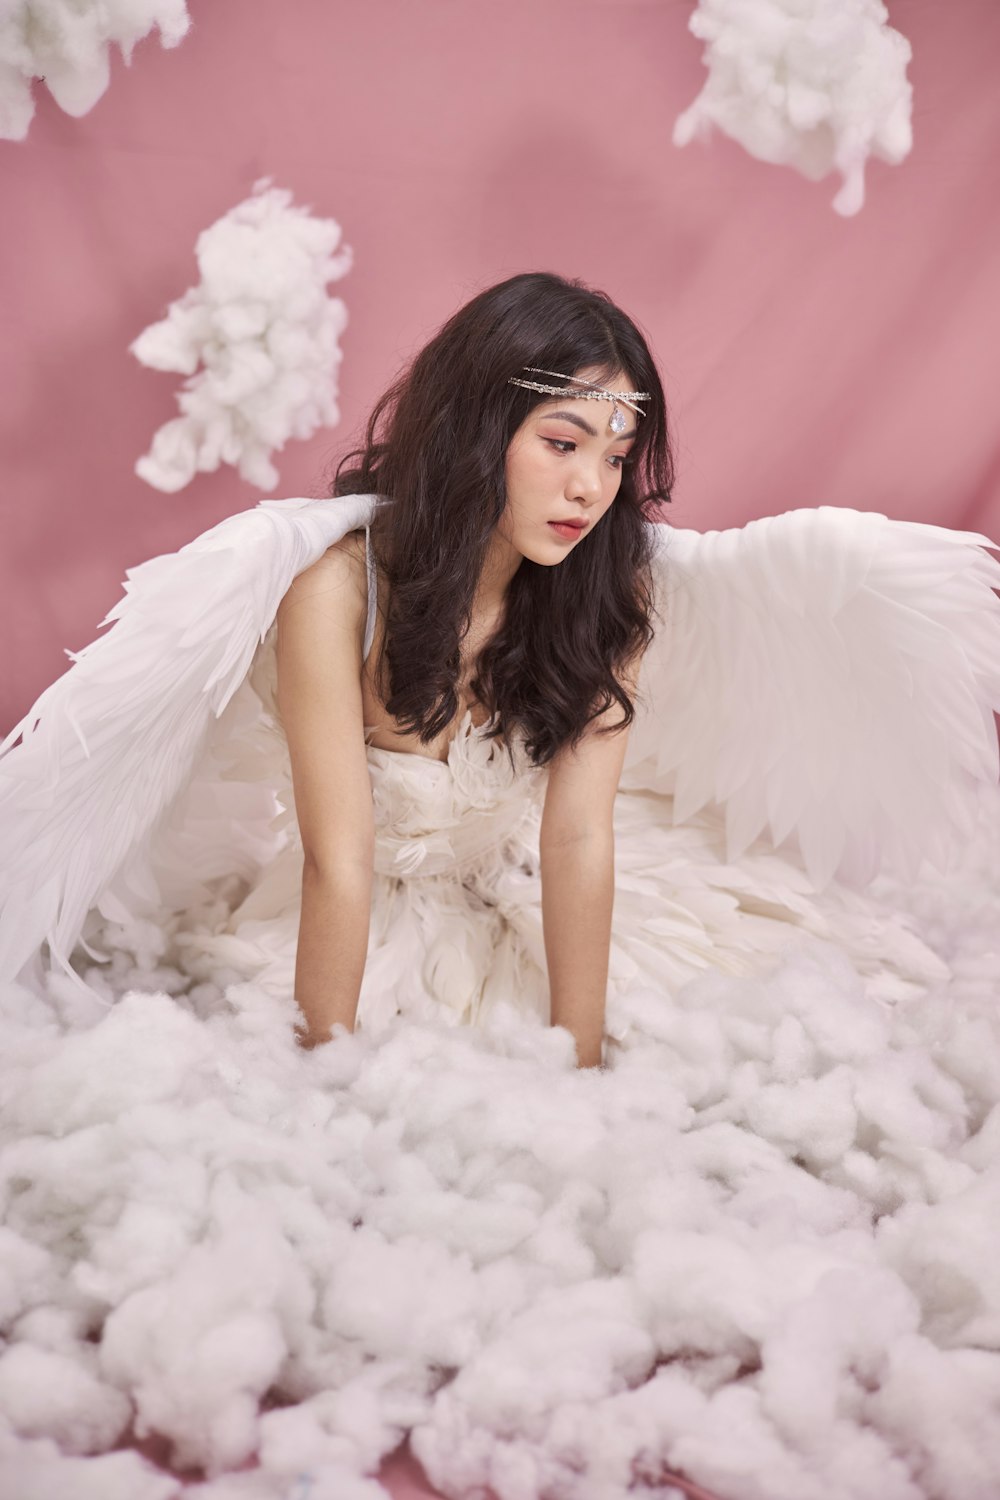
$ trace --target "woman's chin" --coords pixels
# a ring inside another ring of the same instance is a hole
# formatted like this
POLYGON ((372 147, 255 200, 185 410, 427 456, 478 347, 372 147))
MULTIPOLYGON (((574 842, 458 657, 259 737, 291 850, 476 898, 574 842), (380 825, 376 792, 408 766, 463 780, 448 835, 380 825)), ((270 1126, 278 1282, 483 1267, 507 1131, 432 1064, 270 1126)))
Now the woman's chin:
POLYGON ((550 544, 535 544, 529 549, 525 549, 522 555, 541 566, 548 567, 560 565, 574 549, 573 545, 568 545, 556 536, 550 544))

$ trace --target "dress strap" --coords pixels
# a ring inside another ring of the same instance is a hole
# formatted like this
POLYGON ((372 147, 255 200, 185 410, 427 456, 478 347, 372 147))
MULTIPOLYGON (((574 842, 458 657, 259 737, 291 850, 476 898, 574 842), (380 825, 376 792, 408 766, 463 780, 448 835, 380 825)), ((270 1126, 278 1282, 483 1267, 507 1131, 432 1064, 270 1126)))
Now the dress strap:
POLYGON ((368 586, 367 617, 363 651, 363 661, 366 661, 373 641, 376 615, 377 597, 377 585, 375 561, 370 542, 370 526, 366 525, 365 530, 365 551, 368 586))

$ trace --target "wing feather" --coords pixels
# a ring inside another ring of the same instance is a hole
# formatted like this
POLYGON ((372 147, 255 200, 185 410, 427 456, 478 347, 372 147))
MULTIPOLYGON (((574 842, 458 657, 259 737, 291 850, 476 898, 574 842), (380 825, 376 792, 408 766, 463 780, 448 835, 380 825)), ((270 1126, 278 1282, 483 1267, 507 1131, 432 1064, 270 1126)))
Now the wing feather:
POLYGON ((1000 758, 994 714, 1000 704, 1000 564, 989 552, 997 545, 982 535, 830 506, 755 520, 742 528, 702 533, 657 526, 654 569, 659 627, 639 674, 640 711, 631 733, 622 785, 671 793, 675 823, 683 822, 711 803, 724 809, 729 858, 735 859, 762 835, 778 846, 793 837, 817 886, 837 877, 863 885, 884 867, 913 875, 924 859, 943 870, 975 826, 980 798, 1000 780, 1000 758))
POLYGON ((90 908, 124 867, 134 896, 155 899, 151 877, 135 859, 195 771, 213 727, 233 699, 292 579, 341 536, 369 520, 377 497, 353 496, 339 499, 267 501, 225 520, 174 553, 158 556, 128 570, 123 595, 101 623, 111 629, 71 656, 71 667, 45 690, 0 745, 0 820, 5 834, 0 863, 0 977, 16 978, 47 940, 52 961, 70 974, 69 957, 90 908))

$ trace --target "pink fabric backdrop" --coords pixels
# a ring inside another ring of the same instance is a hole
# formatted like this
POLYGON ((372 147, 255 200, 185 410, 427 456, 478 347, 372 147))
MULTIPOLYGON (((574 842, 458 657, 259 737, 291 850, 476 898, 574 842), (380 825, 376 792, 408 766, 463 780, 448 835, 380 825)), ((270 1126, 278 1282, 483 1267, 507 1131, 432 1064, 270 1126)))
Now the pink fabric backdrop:
POLYGON ((239 0, 191 0, 193 31, 175 52, 148 38, 89 115, 71 120, 39 89, 39 110, 26 144, 0 143, 4 333, 0 346, 4 535, 0 602, 4 664, 0 725, 9 725, 97 629, 129 565, 171 548, 262 496, 228 470, 199 478, 177 497, 158 494, 132 473, 155 428, 174 414, 177 378, 142 369, 127 344, 195 279, 194 238, 265 175, 343 226, 357 266, 336 288, 349 305, 339 428, 285 449, 277 495, 323 493, 325 472, 396 369, 455 307, 482 286, 521 269, 544 268, 581 276, 617 297, 653 338, 674 412, 679 464, 674 522, 704 530, 799 506, 831 503, 1000 533, 1000 455, 995 395, 1000 386, 1000 208, 996 164, 1000 141, 1000 9, 994 0, 896 0, 891 15, 914 44, 915 151, 902 167, 871 166, 868 205, 854 221, 832 213, 833 178, 818 185, 752 159, 726 139, 675 149, 671 124, 702 84, 700 45, 688 32, 689 0, 423 0, 248 5, 239 0))

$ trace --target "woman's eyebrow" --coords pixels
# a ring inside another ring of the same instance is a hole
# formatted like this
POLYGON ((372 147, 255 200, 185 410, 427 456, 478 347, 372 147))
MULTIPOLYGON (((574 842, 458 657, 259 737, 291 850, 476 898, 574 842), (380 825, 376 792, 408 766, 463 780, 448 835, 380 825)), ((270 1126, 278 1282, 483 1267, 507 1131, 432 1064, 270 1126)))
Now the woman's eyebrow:
MULTIPOLYGON (((555 419, 556 418, 566 421, 580 428, 593 438, 598 436, 597 430, 577 414, 569 411, 552 411, 543 413, 543 417, 555 419)), ((636 435, 636 429, 616 435, 615 441, 627 441, 633 439, 636 435)))

